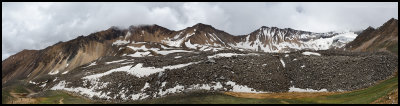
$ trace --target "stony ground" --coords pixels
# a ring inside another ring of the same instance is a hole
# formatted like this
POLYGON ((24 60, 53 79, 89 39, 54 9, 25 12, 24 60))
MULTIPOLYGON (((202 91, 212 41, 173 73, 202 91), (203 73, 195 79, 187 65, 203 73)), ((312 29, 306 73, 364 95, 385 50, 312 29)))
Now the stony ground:
MULTIPOLYGON (((103 73, 109 70, 123 66, 144 63, 143 67, 155 67, 157 68, 165 66, 195 62, 200 63, 177 69, 167 70, 163 72, 140 78, 123 72, 115 72, 101 78, 99 82, 109 82, 106 88, 96 90, 98 91, 110 92, 109 96, 114 97, 116 101, 121 100, 119 92, 123 89, 130 89, 124 95, 137 94, 145 85, 145 83, 149 83, 151 87, 147 88, 143 92, 149 95, 155 95, 148 98, 161 97, 157 94, 160 89, 164 90, 170 88, 180 85, 188 87, 194 84, 215 84, 216 82, 223 82, 232 81, 239 85, 245 85, 258 91, 269 92, 286 92, 293 86, 297 88, 318 90, 325 89, 329 91, 348 91, 365 88, 375 84, 375 82, 386 79, 392 75, 398 67, 398 57, 387 53, 362 53, 338 51, 317 51, 322 56, 308 55, 303 55, 304 50, 290 53, 269 53, 251 52, 231 50, 223 50, 216 52, 206 52, 174 53, 164 56, 138 57, 105 57, 96 61, 97 65, 90 67, 82 66, 71 71, 64 75, 47 76, 37 79, 36 82, 48 81, 49 83, 42 89, 46 90, 52 87, 60 81, 65 80, 70 83, 67 87, 90 87, 90 83, 85 85, 82 77, 93 74, 99 73, 103 73), (220 53, 252 54, 238 56, 214 58, 210 59, 208 57, 220 53), (122 59, 127 59, 121 64, 118 63, 106 64, 103 63, 122 59), (167 82, 163 87, 162 82, 167 82), (177 56, 183 56, 179 58, 174 58, 177 56), (285 64, 283 67, 282 60, 285 64), (57 76, 57 80, 53 81, 57 76)), ((223 89, 210 89, 213 91, 228 91, 232 89, 232 86, 222 83, 223 89)), ((93 97, 93 99, 105 100, 104 99, 93 97)))

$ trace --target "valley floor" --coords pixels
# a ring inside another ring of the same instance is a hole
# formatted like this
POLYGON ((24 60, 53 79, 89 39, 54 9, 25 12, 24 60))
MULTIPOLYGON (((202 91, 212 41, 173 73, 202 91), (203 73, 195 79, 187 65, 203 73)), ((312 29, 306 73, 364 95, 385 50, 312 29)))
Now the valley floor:
MULTIPOLYGON (((365 89, 348 92, 318 92, 310 93, 298 92, 276 93, 246 93, 226 92, 222 93, 201 91, 189 93, 183 93, 155 99, 126 102, 123 103, 134 104, 210 104, 221 104, 219 103, 228 104, 310 104, 318 103, 339 104, 345 103, 354 104, 398 104, 398 76, 385 80, 376 85, 365 89)), ((28 95, 34 93, 28 89, 15 85, 13 89, 7 88, 3 88, 2 101, 3 104, 76 104, 86 104, 93 103, 98 104, 109 103, 111 102, 104 102, 94 101, 62 91, 47 91, 38 97, 28 97, 28 95)))

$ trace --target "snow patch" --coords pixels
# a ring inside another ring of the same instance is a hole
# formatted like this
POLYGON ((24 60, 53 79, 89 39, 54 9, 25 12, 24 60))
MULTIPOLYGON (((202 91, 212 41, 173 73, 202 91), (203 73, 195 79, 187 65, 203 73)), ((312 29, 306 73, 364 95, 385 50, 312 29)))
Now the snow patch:
POLYGON ((301 54, 306 55, 312 55, 321 56, 321 54, 314 52, 304 52, 301 54))
POLYGON ((55 70, 54 72, 53 70, 47 74, 52 75, 54 75, 59 73, 59 70, 55 70))
POLYGON ((198 45, 199 44, 192 44, 190 43, 190 39, 186 42, 185 43, 186 47, 193 49, 196 49, 198 45))
POLYGON ((230 53, 218 53, 220 54, 216 54, 212 56, 206 56, 209 58, 216 58, 225 57, 229 57, 241 55, 247 55, 245 54, 230 53))
POLYGON ((179 50, 167 50, 163 51, 154 51, 158 53, 156 54, 166 55, 171 53, 182 52, 191 52, 193 51, 179 50))
POLYGON ((130 54, 126 56, 137 57, 143 57, 148 56, 151 52, 148 51, 144 52, 138 52, 140 51, 133 53, 135 54, 130 54))
POLYGON ((307 88, 306 89, 296 88, 293 86, 291 87, 290 87, 288 92, 327 92, 327 89, 316 90, 307 88))
POLYGON ((123 60, 118 60, 109 62, 105 62, 105 64, 117 63, 127 60, 125 59, 121 59, 123 60))
POLYGON ((142 91, 142 92, 146 89, 150 87, 149 83, 146 82, 144 86, 140 91, 142 91))
POLYGON ((305 66, 306 65, 302 65, 301 68, 304 68, 305 66))
POLYGON ((64 81, 60 81, 60 82, 51 88, 50 90, 63 90, 73 92, 79 93, 83 95, 85 95, 91 98, 94 98, 92 97, 96 96, 100 98, 105 98, 110 99, 111 97, 106 94, 108 93, 100 92, 96 92, 96 89, 101 89, 105 87, 107 87, 108 83, 94 83, 94 84, 90 89, 81 87, 72 88, 71 86, 71 88, 67 88, 66 85, 69 84, 64 81))
POLYGON ((65 71, 62 73, 63 75, 68 73, 70 71, 65 71))
POLYGON ((102 73, 91 75, 82 78, 85 79, 93 79, 95 80, 100 78, 106 75, 108 75, 114 72, 126 72, 129 74, 139 77, 139 78, 142 77, 148 76, 152 74, 160 72, 165 71, 165 69, 175 69, 184 67, 188 66, 192 64, 196 64, 200 62, 190 62, 192 63, 180 64, 179 64, 171 66, 166 66, 161 68, 149 67, 143 67, 143 63, 139 63, 133 67, 133 65, 124 66, 122 67, 110 70, 104 73, 102 73))
POLYGON ((36 85, 41 83, 32 82, 34 81, 29 81, 29 83, 36 85))
POLYGON ((129 41, 121 40, 117 40, 114 42, 113 43, 112 45, 114 46, 115 45, 124 45, 129 43, 129 41))
POLYGON ((285 64, 282 58, 280 58, 280 62, 281 62, 283 67, 285 67, 285 64))
POLYGON ((38 87, 43 87, 41 88, 45 87, 47 83, 45 83, 41 85, 38 87))
POLYGON ((85 67, 85 68, 96 65, 96 62, 92 62, 92 63, 85 67))
POLYGON ((256 91, 255 89, 247 87, 246 85, 237 85, 236 82, 229 81, 225 84, 230 85, 233 87, 230 91, 235 92, 239 92, 254 93, 266 93, 268 92, 256 91))

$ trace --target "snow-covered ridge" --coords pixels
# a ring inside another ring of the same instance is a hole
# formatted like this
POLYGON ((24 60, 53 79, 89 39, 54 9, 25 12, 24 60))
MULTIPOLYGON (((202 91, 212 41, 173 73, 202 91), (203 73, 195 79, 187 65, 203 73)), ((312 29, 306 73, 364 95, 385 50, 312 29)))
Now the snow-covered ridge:
POLYGON ((102 73, 100 73, 83 77, 83 79, 96 80, 102 77, 110 74, 116 72, 127 72, 127 73, 135 76, 140 78, 141 77, 149 76, 149 75, 160 72, 164 71, 167 69, 175 69, 185 67, 190 65, 200 63, 198 62, 190 62, 192 63, 180 64, 169 66, 165 66, 161 68, 149 67, 143 67, 143 63, 139 63, 134 66, 133 65, 129 65, 121 67, 114 69, 112 69, 106 72, 102 73))
POLYGON ((304 34, 297 33, 293 33, 293 35, 284 37, 288 33, 283 31, 278 31, 278 32, 271 29, 266 29, 268 30, 261 31, 256 36, 255 34, 256 38, 255 40, 250 40, 250 35, 246 35, 246 36, 242 41, 235 44, 229 44, 231 47, 247 49, 255 51, 274 52, 282 52, 287 51, 287 49, 301 50, 303 49, 322 50, 326 50, 332 48, 338 48, 342 47, 346 44, 354 40, 357 35, 352 32, 346 32, 335 35, 331 35, 328 33, 313 33, 309 34, 303 33, 304 34))
POLYGON ((151 51, 156 53, 159 54, 163 55, 167 55, 171 53, 184 52, 192 52, 194 51, 182 50, 175 50, 168 48, 164 46, 160 46, 165 50, 162 50, 158 48, 146 48, 145 45, 143 45, 139 47, 130 46, 126 46, 129 48, 135 51, 137 51, 133 54, 124 54, 123 56, 139 57, 154 56, 151 53, 151 51), (140 50, 142 51, 139 51, 140 50))

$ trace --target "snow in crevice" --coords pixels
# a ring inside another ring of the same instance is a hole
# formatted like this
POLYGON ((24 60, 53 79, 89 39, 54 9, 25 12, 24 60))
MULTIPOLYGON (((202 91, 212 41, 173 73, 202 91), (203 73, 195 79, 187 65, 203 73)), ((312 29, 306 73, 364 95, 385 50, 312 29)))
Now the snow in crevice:
POLYGON ((280 62, 281 62, 283 67, 285 67, 285 63, 282 58, 280 58, 280 62))
POLYGON ((34 81, 29 81, 29 83, 36 85, 41 83, 32 82, 34 81))
POLYGON ((59 70, 55 70, 54 72, 53 70, 47 74, 52 75, 54 75, 59 73, 59 70))
POLYGON ((68 73, 70 71, 65 71, 62 73, 63 75, 68 73))
POLYGON ((105 64, 117 63, 127 60, 125 59, 121 59, 123 60, 118 60, 109 62, 105 62, 105 64))
POLYGON ((47 83, 45 83, 41 85, 38 87, 43 87, 41 88, 45 87, 47 83))
POLYGON ((314 52, 304 52, 301 54, 306 55, 310 55, 321 56, 321 54, 314 52))
POLYGON ((149 83, 146 82, 144 86, 140 91, 143 91, 141 92, 146 91, 144 90, 150 87, 149 83))
POLYGON ((126 34, 124 39, 126 40, 127 39, 131 36, 130 30, 129 32, 128 30, 127 34, 126 34))
POLYGON ((97 65, 96 62, 97 61, 93 62, 84 68, 90 67, 96 65, 97 65))

